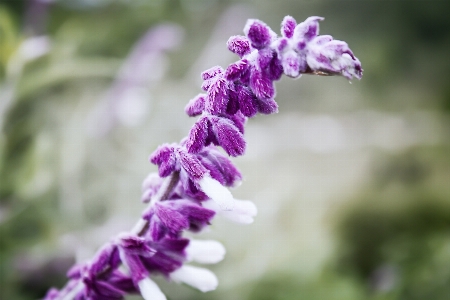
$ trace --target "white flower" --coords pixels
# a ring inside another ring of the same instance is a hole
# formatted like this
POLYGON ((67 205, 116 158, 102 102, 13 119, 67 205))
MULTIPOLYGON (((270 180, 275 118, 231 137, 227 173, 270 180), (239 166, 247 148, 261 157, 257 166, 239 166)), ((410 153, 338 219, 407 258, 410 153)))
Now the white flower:
POLYGON ((193 261, 204 264, 212 264, 220 262, 224 258, 226 251, 225 247, 219 242, 214 240, 191 240, 187 248, 186 247, 187 257, 188 261, 193 261))
POLYGON ((257 208, 253 202, 248 200, 240 200, 234 199, 234 209, 230 211, 226 211, 220 210, 217 204, 213 201, 207 201, 203 203, 204 207, 215 211, 219 214, 234 222, 244 224, 249 224, 253 223, 254 219, 253 219, 257 214, 257 208))
POLYGON ((211 291, 216 289, 218 284, 218 280, 214 273, 207 269, 186 265, 185 265, 170 274, 170 278, 176 282, 181 282, 189 285, 203 292, 211 291))
POLYGON ((142 279, 138 284, 142 297, 146 300, 164 300, 168 299, 166 297, 159 288, 155 282, 150 279, 151 278, 145 277, 147 278, 142 279))
POLYGON ((202 191, 210 198, 215 201, 220 208, 225 211, 229 211, 233 210, 235 203, 232 195, 230 191, 219 182, 209 176, 205 176, 198 182, 200 186, 202 191))

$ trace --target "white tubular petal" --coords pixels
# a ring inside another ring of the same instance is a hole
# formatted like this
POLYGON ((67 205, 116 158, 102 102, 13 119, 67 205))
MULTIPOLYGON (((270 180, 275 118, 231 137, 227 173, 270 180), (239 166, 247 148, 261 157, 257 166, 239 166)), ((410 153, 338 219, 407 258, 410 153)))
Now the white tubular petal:
POLYGON ((214 240, 191 240, 187 248, 186 249, 187 253, 188 261, 193 261, 204 264, 212 264, 220 262, 224 258, 226 251, 225 247, 219 242, 214 240))
POLYGON ((223 186, 217 181, 209 176, 205 176, 198 182, 202 190, 206 195, 217 203, 221 209, 226 211, 230 211, 234 209, 235 202, 231 193, 227 188, 223 186))
POLYGON ((184 283, 189 285, 203 292, 211 291, 216 289, 218 285, 218 280, 214 273, 207 269, 195 267, 193 266, 185 265, 170 274, 170 278, 175 281, 184 283))
POLYGON ((235 206, 233 211, 220 211, 215 203, 211 201, 207 201, 203 203, 203 207, 217 211, 220 215, 234 222, 244 224, 249 224, 254 221, 253 217, 257 216, 257 208, 253 202, 248 200, 240 200, 234 199, 235 206))
POLYGON ((166 296, 165 296, 154 281, 147 277, 147 278, 142 279, 138 284, 142 297, 146 300, 167 300, 166 296))

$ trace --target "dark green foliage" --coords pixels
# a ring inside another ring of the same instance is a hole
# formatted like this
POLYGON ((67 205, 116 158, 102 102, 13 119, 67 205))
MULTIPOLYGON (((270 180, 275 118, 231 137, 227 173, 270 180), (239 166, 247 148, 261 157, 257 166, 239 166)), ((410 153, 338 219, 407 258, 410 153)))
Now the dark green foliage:
POLYGON ((389 158, 388 163, 381 163, 382 167, 378 166, 375 178, 378 183, 368 190, 356 201, 345 209, 337 227, 337 236, 340 246, 337 262, 337 270, 364 280, 375 294, 381 292, 374 281, 377 273, 386 266, 391 266, 395 270, 392 286, 387 292, 396 299, 447 299, 450 292, 450 254, 448 250, 450 246, 450 199, 449 186, 436 179, 448 177, 450 167, 448 154, 448 148, 438 149, 428 149, 424 148, 409 152, 405 155, 398 155, 389 158))

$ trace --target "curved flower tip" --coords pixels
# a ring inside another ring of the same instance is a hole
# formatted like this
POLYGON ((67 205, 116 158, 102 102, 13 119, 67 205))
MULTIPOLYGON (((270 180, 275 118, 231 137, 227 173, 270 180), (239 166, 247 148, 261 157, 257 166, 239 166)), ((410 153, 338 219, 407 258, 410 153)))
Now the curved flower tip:
POLYGON ((224 258, 226 251, 225 247, 219 242, 214 240, 191 240, 187 248, 186 247, 187 259, 189 261, 193 261, 204 264, 214 264, 220 262, 224 258))
POLYGON ((281 24, 281 32, 284 37, 288 38, 292 38, 295 28, 297 25, 296 20, 291 16, 285 16, 281 24))
POLYGON ((297 25, 294 31, 293 35, 296 42, 306 41, 307 42, 318 35, 319 31, 319 21, 325 20, 323 19, 325 18, 316 16, 313 16, 308 18, 303 22, 297 25))
POLYGON ((185 112, 191 117, 201 115, 205 107, 205 104, 206 94, 200 94, 195 97, 189 101, 185 108, 185 112))
POLYGON ((228 189, 221 185, 218 181, 214 179, 209 176, 204 176, 198 183, 200 186, 201 190, 219 206, 221 210, 229 211, 234 209, 235 202, 231 193, 228 189))
POLYGON ((184 283, 189 285, 203 292, 211 291, 216 289, 218 285, 218 280, 214 273, 207 269, 195 267, 193 266, 185 265, 170 274, 170 278, 175 281, 184 283))
POLYGON ((164 300, 168 299, 166 297, 159 288, 155 282, 150 279, 150 278, 147 277, 138 282, 138 286, 142 296, 145 300, 164 300))
POLYGON ((254 218, 257 214, 257 208, 255 204, 251 201, 247 200, 240 200, 234 199, 234 209, 231 211, 221 211, 217 205, 217 204, 212 201, 207 201, 203 203, 203 206, 209 209, 217 211, 221 215, 226 218, 234 222, 244 224, 250 224, 254 222, 254 218))
POLYGON ((248 39, 246 37, 242 36, 232 36, 228 39, 227 44, 227 46, 230 51, 236 54, 241 58, 245 55, 250 53, 251 51, 250 43, 248 39))
POLYGON ((164 144, 156 149, 150 156, 149 159, 151 163, 158 165, 159 173, 160 177, 166 177, 170 175, 174 171, 176 167, 176 158, 174 152, 174 145, 164 144))
POLYGON ((309 55, 307 57, 307 65, 314 71, 323 71, 326 73, 342 75, 348 79, 352 79, 352 77, 359 79, 362 77, 362 69, 360 61, 353 55, 353 53, 345 42, 337 40, 331 40, 331 37, 327 36, 323 37, 319 36, 311 41, 308 46, 309 55))
POLYGON ((259 20, 255 19, 249 19, 246 24, 244 28, 244 32, 245 34, 251 42, 251 46, 256 49, 262 49, 268 46, 277 35, 263 22, 259 20))

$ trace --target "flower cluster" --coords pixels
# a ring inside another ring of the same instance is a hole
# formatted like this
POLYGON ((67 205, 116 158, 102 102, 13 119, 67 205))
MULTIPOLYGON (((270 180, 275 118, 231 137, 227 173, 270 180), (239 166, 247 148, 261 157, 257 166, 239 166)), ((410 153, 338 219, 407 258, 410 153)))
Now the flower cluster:
POLYGON ((225 249, 221 244, 215 241, 190 240, 183 236, 184 231, 198 232, 210 224, 216 213, 238 223, 251 223, 258 210, 252 202, 234 199, 227 187, 233 187, 241 181, 241 174, 227 156, 243 156, 245 151, 244 126, 247 120, 257 114, 271 114, 278 111, 278 106, 274 99, 275 95, 274 82, 284 74, 290 77, 298 77, 302 74, 341 75, 349 79, 362 77, 361 65, 345 42, 333 40, 330 36, 318 36, 320 17, 311 17, 299 25, 292 17, 286 16, 281 25, 281 37, 277 36, 267 25, 258 20, 249 20, 244 29, 245 36, 233 36, 227 41, 228 49, 239 56, 239 60, 224 69, 217 66, 202 72, 204 92, 191 99, 184 110, 190 116, 200 116, 185 139, 178 143, 160 145, 150 156, 150 162, 158 166, 158 174, 151 174, 144 180, 142 200, 148 204, 136 226, 129 232, 120 234, 98 251, 97 255, 89 262, 74 266, 68 273, 69 281, 62 290, 50 289, 45 300, 68 299, 123 299, 124 295, 131 293, 139 293, 147 300, 167 299, 150 276, 158 274, 176 282, 183 282, 205 292, 216 288, 218 281, 214 274, 207 269, 192 266, 185 263, 192 261, 200 263, 216 263, 224 257, 225 249), (218 148, 222 148, 226 155, 218 148))

